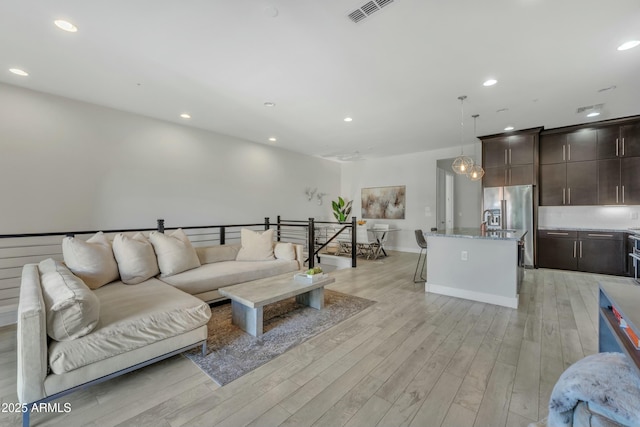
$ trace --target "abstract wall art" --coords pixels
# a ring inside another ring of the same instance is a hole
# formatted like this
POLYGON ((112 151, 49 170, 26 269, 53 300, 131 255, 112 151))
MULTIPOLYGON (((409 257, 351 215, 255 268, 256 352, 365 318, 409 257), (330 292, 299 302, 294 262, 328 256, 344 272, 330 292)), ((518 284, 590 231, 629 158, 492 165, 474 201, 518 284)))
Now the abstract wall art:
POLYGON ((381 187, 363 188, 361 191, 361 212, 362 218, 377 219, 405 219, 405 206, 406 186, 389 186, 387 187, 381 187))

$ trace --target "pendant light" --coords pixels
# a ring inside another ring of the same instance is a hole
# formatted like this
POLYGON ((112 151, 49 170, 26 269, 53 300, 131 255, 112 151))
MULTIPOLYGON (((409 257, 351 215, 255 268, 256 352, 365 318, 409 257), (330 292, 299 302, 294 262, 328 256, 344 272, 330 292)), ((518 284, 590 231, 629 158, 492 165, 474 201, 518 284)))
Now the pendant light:
MULTIPOLYGON (((477 181, 481 180, 485 173, 485 172, 481 165, 477 163, 475 163, 470 170, 468 177, 473 181, 477 181)), ((472 115, 474 122, 474 136, 477 140, 476 121, 479 116, 479 114, 472 115)), ((476 152, 476 148, 474 146, 474 153, 476 152)))
POLYGON ((468 97, 463 95, 458 97, 461 103, 461 152, 460 156, 456 157, 452 165, 452 169, 456 174, 460 174, 467 175, 470 171, 473 166, 473 160, 467 156, 464 156, 463 148, 464 142, 464 115, 463 102, 468 97))

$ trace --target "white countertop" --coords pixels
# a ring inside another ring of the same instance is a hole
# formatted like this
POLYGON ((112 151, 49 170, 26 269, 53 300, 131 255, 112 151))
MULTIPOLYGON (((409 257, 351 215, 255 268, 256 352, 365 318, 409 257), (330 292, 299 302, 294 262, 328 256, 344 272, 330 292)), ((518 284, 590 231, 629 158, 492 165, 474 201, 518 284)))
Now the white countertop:
POLYGON ((424 236, 463 238, 480 239, 505 240, 521 240, 526 235, 527 231, 525 230, 503 230, 499 229, 495 230, 488 230, 484 232, 479 228, 456 228, 452 229, 433 231, 425 231, 424 236))

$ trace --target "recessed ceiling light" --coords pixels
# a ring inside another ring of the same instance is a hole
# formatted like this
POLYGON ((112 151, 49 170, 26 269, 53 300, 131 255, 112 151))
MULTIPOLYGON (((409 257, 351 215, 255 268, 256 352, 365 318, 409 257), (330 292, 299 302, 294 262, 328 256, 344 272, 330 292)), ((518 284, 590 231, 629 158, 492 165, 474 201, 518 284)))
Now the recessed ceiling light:
POLYGON ((269 140, 271 142, 275 142, 278 140, 274 137, 270 137, 269 140))
POLYGON ((487 79, 483 84, 483 86, 492 86, 496 84, 497 82, 497 80, 493 79, 487 79))
POLYGON ((600 112, 592 112, 587 114, 587 117, 595 117, 600 115, 600 112))
POLYGON ((622 51, 630 49, 640 45, 640 41, 636 40, 632 40, 624 43, 617 48, 617 50, 622 51))
POLYGON ((275 105, 275 103, 273 102, 265 102, 264 105, 266 107, 274 107, 275 105))
POLYGON ((353 119, 351 117, 347 117, 343 119, 345 120, 343 121, 347 122, 351 122, 353 119))
POLYGON ((503 129, 506 131, 510 131, 514 130, 514 127, 512 126, 508 126, 503 129))
POLYGON ((28 76, 29 74, 25 71, 21 69, 15 68, 10 68, 9 70, 10 72, 19 76, 28 76))
POLYGON ((54 23, 57 27, 65 31, 74 33, 78 31, 78 28, 73 24, 65 20, 55 20, 54 23))
POLYGON ((181 115, 180 113, 180 117, 184 119, 189 119, 191 118, 190 114, 186 113, 182 113, 181 115))

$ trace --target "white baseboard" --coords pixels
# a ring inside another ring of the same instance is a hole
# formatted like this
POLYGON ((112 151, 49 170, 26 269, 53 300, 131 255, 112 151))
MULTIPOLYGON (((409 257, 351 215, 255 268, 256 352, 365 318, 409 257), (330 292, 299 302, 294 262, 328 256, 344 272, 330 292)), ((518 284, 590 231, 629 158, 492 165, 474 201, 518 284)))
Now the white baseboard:
POLYGON ((429 292, 449 296, 502 306, 517 309, 518 305, 518 296, 513 298, 473 291, 434 284, 425 283, 425 292, 429 292))
POLYGON ((419 253, 421 248, 417 247, 409 247, 389 246, 385 245, 384 248, 389 250, 402 252, 415 253, 419 253))

